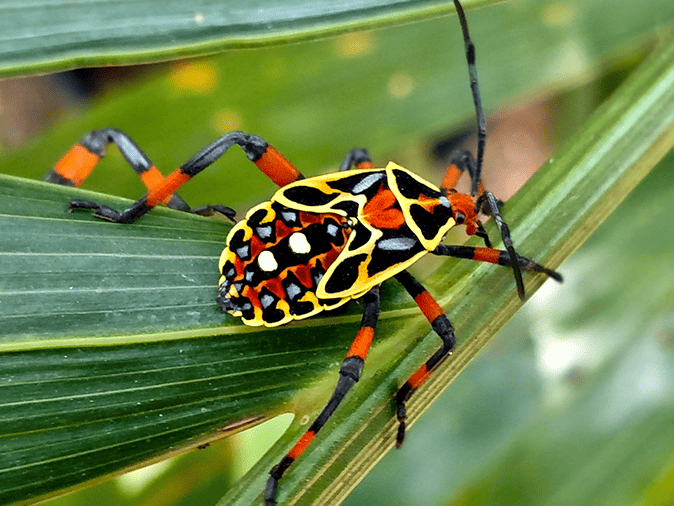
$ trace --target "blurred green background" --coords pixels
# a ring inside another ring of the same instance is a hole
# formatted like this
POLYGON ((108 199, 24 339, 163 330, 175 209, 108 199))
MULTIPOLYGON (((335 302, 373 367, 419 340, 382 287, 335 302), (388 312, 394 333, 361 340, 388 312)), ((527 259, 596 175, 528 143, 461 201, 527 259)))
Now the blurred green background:
MULTIPOLYGON (((388 454, 344 502, 349 505, 623 504, 674 505, 674 222, 672 214, 674 156, 667 156, 563 268, 564 286, 547 283, 414 426, 403 449, 388 454)), ((364 145, 381 164, 392 159, 436 182, 442 176, 443 156, 473 128, 474 119, 457 19, 441 18, 293 44, 226 52, 218 56, 147 66, 0 80, 0 172, 37 179, 88 130, 111 125, 128 132, 165 174, 223 132, 239 129, 263 136, 309 176, 334 169, 348 149, 364 145)), ((477 49, 480 80, 490 133, 484 183, 501 198, 508 198, 674 28, 674 7, 670 1, 550 1, 518 0, 467 12, 477 49)), ((284 418, 153 467, 52 501, 65 505, 140 505, 215 504, 290 422, 284 418)), ((180 194, 193 205, 223 201, 241 211, 273 193, 273 185, 253 169, 239 152, 186 187, 180 194), (227 177, 229 165, 248 171, 244 185, 227 177)), ((134 199, 143 189, 114 148, 85 185, 91 189, 134 199)), ((416 268, 422 277, 433 265, 416 268)))

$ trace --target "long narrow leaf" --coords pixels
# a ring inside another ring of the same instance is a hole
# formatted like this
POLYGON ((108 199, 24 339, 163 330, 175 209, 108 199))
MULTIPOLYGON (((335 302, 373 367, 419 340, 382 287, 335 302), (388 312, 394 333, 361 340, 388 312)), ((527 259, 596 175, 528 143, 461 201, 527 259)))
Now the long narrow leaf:
MULTIPOLYGON (((644 64, 626 84, 620 88, 546 166, 541 169, 506 206, 505 217, 510 221, 521 252, 536 251, 536 257, 553 266, 572 253, 674 145, 674 42, 670 42, 644 64)), ((409 324, 373 351, 376 374, 362 381, 361 394, 355 393, 308 451, 282 481, 281 504, 338 504, 380 458, 393 447, 396 424, 393 414, 392 396, 395 390, 438 345, 434 334, 399 353, 403 344, 422 327, 409 324)), ((468 267, 447 261, 447 266, 426 280, 434 293, 443 293, 442 302, 459 330, 459 350, 443 364, 408 405, 412 423, 486 344, 514 313, 519 306, 508 277, 487 267, 468 267)), ((265 472, 303 429, 296 424, 276 447, 220 504, 250 504, 264 483, 265 472)), ((538 276, 528 287, 539 286, 543 280, 538 276)))
MULTIPOLYGON (((174 0, 159 4, 150 0, 95 0, 84 2, 53 0, 49 2, 31 0, 17 4, 0 4, 0 73, 7 75, 20 72, 53 71, 75 67, 156 61, 162 59, 201 55, 236 47, 248 47, 338 34, 356 28, 370 28, 440 15, 451 11, 449 2, 438 0, 407 0, 400 2, 381 0, 368 0, 355 3, 335 3, 328 0, 308 2, 301 0, 269 0, 250 2, 196 0, 192 1, 174 0)), ((467 6, 492 3, 496 0, 468 0, 467 6)))

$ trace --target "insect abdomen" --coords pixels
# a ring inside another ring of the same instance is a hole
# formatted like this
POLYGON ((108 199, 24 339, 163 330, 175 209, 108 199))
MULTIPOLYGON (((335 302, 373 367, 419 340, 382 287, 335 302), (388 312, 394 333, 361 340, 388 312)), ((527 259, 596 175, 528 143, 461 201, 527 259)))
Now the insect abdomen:
POLYGON ((274 202, 266 202, 250 210, 245 220, 234 226, 227 239, 227 246, 221 255, 220 266, 221 277, 217 300, 222 311, 242 318, 246 324, 271 326, 280 325, 294 319, 306 318, 323 310, 336 307, 346 302, 349 298, 319 299, 316 295, 316 289, 326 271, 339 255, 346 243, 350 231, 342 226, 343 217, 327 213, 317 214, 291 209, 274 202))

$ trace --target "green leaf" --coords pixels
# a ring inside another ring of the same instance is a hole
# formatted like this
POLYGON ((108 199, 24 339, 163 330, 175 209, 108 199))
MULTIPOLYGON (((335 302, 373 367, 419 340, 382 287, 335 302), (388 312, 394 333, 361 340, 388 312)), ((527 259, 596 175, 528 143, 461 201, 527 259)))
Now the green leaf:
MULTIPOLYGON (((63 212, 73 194, 123 207, 124 200, 7 178, 0 183, 1 284, 0 316, 3 329, 1 375, 0 500, 6 502, 59 491, 230 433, 283 411, 295 411, 298 420, 316 415, 333 385, 336 371, 360 318, 357 304, 344 316, 314 319, 275 330, 250 329, 218 313, 213 302, 216 280, 215 266, 228 229, 227 225, 160 209, 129 228, 63 212)), ((189 71, 215 70, 215 86, 205 92, 180 85, 181 67, 113 94, 95 107, 92 113, 57 126, 46 137, 2 160, 2 171, 40 177, 63 151, 89 129, 109 125, 124 128, 164 168, 179 164, 227 128, 241 128, 264 135, 309 175, 334 166, 354 142, 371 148, 376 160, 409 161, 424 138, 472 114, 460 36, 442 20, 344 38, 227 55, 214 61, 190 64, 189 71), (393 76, 411 77, 412 91, 401 98, 389 91, 393 76), (359 56, 339 56, 339 49, 349 45, 370 48, 359 56)), ((662 94, 672 88, 662 67, 621 100, 606 123, 596 124, 573 142, 563 166, 556 164, 504 210, 519 251, 556 264, 595 226, 586 216, 607 213, 626 189, 656 160, 642 156, 666 119, 671 96, 657 100, 649 86, 660 83, 662 94), (647 109, 629 110, 624 124, 618 111, 639 102, 640 93, 653 99, 647 109), (633 171, 623 166, 637 159, 645 162, 633 171), (617 126, 625 127, 622 136, 606 138, 617 126), (577 162, 582 172, 565 171, 577 162)), ((585 76, 593 65, 614 54, 619 43, 641 36, 670 20, 671 3, 614 9, 597 2, 567 3, 574 15, 561 26, 549 21, 553 2, 522 10, 506 4, 470 14, 472 32, 478 43, 481 84, 488 107, 536 90, 556 88, 585 76)), ((325 462, 331 447, 347 450, 305 495, 309 500, 321 490, 339 491, 330 481, 368 435, 388 448, 390 437, 374 436, 391 417, 393 391, 438 345, 432 334, 417 345, 412 338, 428 331, 428 325, 394 282, 387 284, 378 342, 367 365, 367 373, 352 398, 320 436, 327 441, 312 448, 281 483, 281 498, 289 497, 316 473, 310 463, 325 462), (359 415, 372 406, 374 423, 361 433, 359 415), (342 443, 352 433, 360 437, 351 447, 342 443)), ((492 315, 504 301, 513 311, 512 281, 504 270, 450 263, 428 281, 432 291, 450 311, 463 344, 483 325, 501 325, 492 315)), ((243 210, 272 187, 237 153, 184 190, 184 196, 193 203, 224 202, 243 210)), ((92 188, 137 197, 140 187, 118 155, 112 154, 92 177, 92 188)), ((256 498, 269 468, 306 426, 295 424, 277 448, 232 494, 256 498)), ((442 384, 479 349, 465 345, 437 379, 442 384)), ((375 462, 373 457, 355 474, 356 478, 375 462)), ((433 384, 428 396, 438 395, 433 384)))
MULTIPOLYGON (((634 74, 523 188, 504 208, 504 217, 510 224, 520 252, 536 251, 536 258, 553 267, 571 254, 674 145, 674 42, 670 41, 634 74)), ((410 322, 373 350, 376 374, 362 380, 358 390, 335 415, 326 428, 283 480, 279 493, 280 503, 292 500, 300 504, 338 504, 371 466, 392 448, 396 426, 393 416, 391 398, 396 389, 437 347, 437 337, 430 333, 422 341, 409 345, 401 356, 398 349, 423 327, 422 319, 410 317, 410 322)), ((408 405, 412 423, 447 386, 517 310, 519 304, 511 288, 511 280, 486 266, 468 266, 464 263, 448 262, 424 282, 434 294, 442 293, 441 303, 450 313, 458 331, 459 346, 457 352, 443 364, 408 405)), ((263 487, 265 470, 282 455, 282 451, 301 429, 296 427, 280 441, 275 454, 271 453, 219 504, 248 504, 254 500, 256 487, 263 487)), ((526 284, 538 287, 544 279, 537 277, 526 284)))
MULTIPOLYGON (((256 46, 322 37, 356 29, 370 28, 446 14, 452 9, 449 2, 436 0, 407 0, 400 2, 376 0, 336 4, 328 0, 308 2, 302 0, 228 1, 213 2, 206 0, 186 1, 174 0, 160 4, 151 1, 125 0, 93 0, 82 2, 30 0, 19 4, 0 6, 0 29, 3 34, 0 44, 0 75, 63 69, 86 66, 136 63, 207 54, 225 49, 256 46)), ((468 0, 467 6, 493 3, 497 0, 468 0)))
MULTIPOLYGON (((87 192, 6 178, 2 184, 4 254, 3 275, 2 320, 9 332, 3 343, 2 450, 5 477, 2 502, 23 499, 105 474, 160 453, 202 443, 204 435, 233 424, 239 427, 287 409, 291 401, 299 402, 299 414, 314 415, 322 401, 293 393, 300 383, 334 368, 344 353, 344 335, 352 335, 360 320, 356 309, 343 316, 313 319, 279 329, 249 329, 226 317, 224 327, 207 301, 216 288, 201 260, 213 266, 227 226, 168 210, 159 210, 132 227, 102 223, 86 215, 63 216, 63 204, 73 195, 84 196, 87 192), (54 308, 51 320, 22 333, 13 320, 37 314, 31 298, 36 296, 44 308, 54 308), (160 307, 162 288, 177 284, 182 295, 160 307), (110 317, 114 325, 101 330, 97 320, 110 317), (161 263, 171 250, 170 268, 161 263), (127 297, 112 297, 121 289, 127 297), (181 246, 164 248, 176 240, 181 246), (87 261, 71 261, 82 255, 87 261)), ((535 251, 537 258, 553 266, 570 254, 674 143, 674 44, 669 44, 646 64, 503 210, 521 252, 535 251)), ((397 387, 438 345, 433 334, 413 343, 408 336, 427 331, 427 324, 394 284, 387 288, 379 331, 380 340, 372 351, 367 377, 283 480, 279 495, 281 503, 298 494, 303 503, 335 503, 363 473, 355 469, 372 465, 392 445, 393 429, 391 396, 397 387)), ((489 266, 449 261, 425 282, 450 312, 459 331, 459 348, 409 404, 412 422, 519 307, 510 277, 489 266)), ((297 422, 277 446, 231 494, 247 505, 261 492, 266 470, 303 427, 297 422)), ((530 290, 544 280, 539 276, 526 280, 530 290)), ((119 206, 119 200, 96 195, 105 202, 119 206)), ((238 504, 232 496, 224 502, 238 504)))

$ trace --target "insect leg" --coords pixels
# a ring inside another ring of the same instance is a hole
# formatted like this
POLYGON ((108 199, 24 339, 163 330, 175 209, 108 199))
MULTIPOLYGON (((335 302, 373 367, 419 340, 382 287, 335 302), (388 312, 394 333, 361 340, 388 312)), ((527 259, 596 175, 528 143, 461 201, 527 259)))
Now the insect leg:
MULTIPOLYGON (((100 130, 95 130, 86 135, 79 143, 72 147, 47 175, 44 180, 48 182, 62 185, 79 187, 90 174, 96 165, 104 155, 108 145, 112 143, 116 145, 125 159, 138 175, 149 191, 158 186, 165 180, 163 176, 150 160, 126 133, 112 128, 107 128, 100 130)), ((168 207, 179 210, 190 211, 189 206, 178 195, 172 194, 164 202, 168 207)))
MULTIPOLYGON (((492 216, 498 228, 505 247, 513 258, 517 257, 508 226, 501 216, 500 207, 504 204, 494 197, 493 193, 485 191, 476 171, 476 163, 471 153, 467 151, 463 151, 454 156, 441 185, 442 191, 446 194, 453 191, 456 184, 463 171, 467 169, 471 178, 473 185, 477 190, 476 211, 492 216)), ((524 287, 518 262, 514 260, 511 263, 519 297, 524 300, 524 287)), ((491 249, 491 243, 485 230, 479 222, 476 235, 483 238, 487 247, 491 249)))
MULTIPOLYGON (((197 174, 213 163, 235 144, 240 146, 244 151, 249 159, 277 185, 282 186, 303 178, 302 174, 276 150, 260 137, 239 132, 231 132, 224 135, 209 145, 169 175, 158 185, 151 188, 147 194, 126 209, 120 212, 108 207, 94 202, 77 200, 71 202, 70 209, 77 210, 86 209, 91 210, 95 216, 110 221, 121 223, 130 223, 138 219, 174 193, 184 184, 197 174)), ((217 208, 212 206, 200 209, 204 213, 217 208)))
POLYGON ((371 169, 373 166, 371 158, 367 150, 362 148, 354 148, 346 156, 340 167, 340 171, 350 170, 353 166, 357 169, 371 169))
MULTIPOLYGON (((465 170, 467 170, 472 181, 475 176, 475 168, 476 162, 471 153, 465 149, 454 154, 441 184, 441 190, 446 193, 454 189, 459 179, 465 170)), ((478 181, 478 189, 477 194, 481 195, 484 191, 481 181, 478 181)))
POLYGON ((318 431, 322 428, 354 384, 360 379, 365 359, 371 344, 378 318, 380 304, 379 287, 377 286, 366 293, 363 300, 365 306, 361 326, 341 366, 337 385, 326 405, 310 427, 300 439, 271 471, 264 493, 265 506, 271 506, 276 504, 275 499, 278 482, 284 473, 306 448, 313 439, 318 431))
MULTIPOLYGON (((511 266, 511 258, 508 251, 501 250, 490 248, 477 247, 458 245, 453 245, 439 244, 432 253, 438 255, 453 257, 491 263, 504 266, 511 266)), ((562 282, 562 276, 558 273, 541 265, 530 259, 519 255, 517 255, 519 267, 524 270, 544 273, 557 281, 562 282)))
POLYGON ((396 440, 396 447, 401 447, 405 439, 406 423, 406 410, 405 403, 416 389, 427 380, 435 367, 443 360, 450 355, 456 344, 456 340, 453 327, 443 310, 424 287, 406 271, 402 271, 395 276, 412 297, 430 323, 433 329, 442 339, 442 345, 406 382, 398 391, 396 397, 396 413, 399 424, 396 440))

